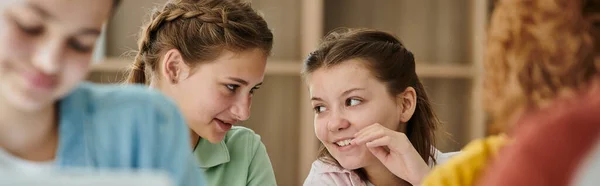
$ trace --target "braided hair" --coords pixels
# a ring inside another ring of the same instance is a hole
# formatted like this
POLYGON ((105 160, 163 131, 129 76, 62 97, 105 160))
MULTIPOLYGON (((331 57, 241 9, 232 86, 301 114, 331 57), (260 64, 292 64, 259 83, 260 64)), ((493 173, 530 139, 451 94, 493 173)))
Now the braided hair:
POLYGON ((180 52, 185 63, 192 67, 202 62, 216 59, 222 50, 226 49, 235 52, 258 48, 269 55, 272 47, 273 35, 265 20, 247 3, 235 1, 213 0, 178 0, 169 2, 161 9, 154 9, 150 21, 142 27, 138 42, 138 50, 127 79, 128 83, 148 84, 149 79, 146 74, 150 74, 156 70, 162 54, 167 50, 176 49, 180 52))

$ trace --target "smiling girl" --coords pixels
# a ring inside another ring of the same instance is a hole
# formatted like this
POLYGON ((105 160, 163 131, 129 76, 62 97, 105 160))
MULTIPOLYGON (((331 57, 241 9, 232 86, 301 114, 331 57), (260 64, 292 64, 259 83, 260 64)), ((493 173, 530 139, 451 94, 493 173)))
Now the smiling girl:
POLYGON ((318 49, 310 54, 304 65, 304 74, 310 91, 311 101, 315 111, 314 123, 316 135, 324 146, 318 160, 314 162, 311 171, 304 184, 309 185, 419 185, 420 181, 430 170, 430 165, 444 161, 447 157, 434 149, 434 132, 440 122, 433 112, 423 86, 416 75, 414 56, 398 39, 388 33, 372 30, 338 30, 326 36, 318 49))

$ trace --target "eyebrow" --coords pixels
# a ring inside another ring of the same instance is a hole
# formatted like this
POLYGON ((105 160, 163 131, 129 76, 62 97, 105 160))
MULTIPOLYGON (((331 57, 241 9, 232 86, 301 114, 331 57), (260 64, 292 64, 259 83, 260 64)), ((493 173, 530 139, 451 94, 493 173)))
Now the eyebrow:
POLYGON ((313 97, 312 96, 311 101, 322 101, 324 100, 318 97, 313 97))
MULTIPOLYGON (((237 82, 245 86, 248 86, 249 84, 248 82, 240 78, 233 77, 229 77, 227 78, 233 81, 237 82)), ((262 82, 258 83, 258 84, 253 87, 256 87, 260 86, 264 83, 262 82)))
MULTIPOLYGON (((32 9, 39 14, 45 19, 53 19, 56 17, 50 14, 50 13, 39 6, 35 4, 32 3, 28 3, 28 7, 32 9)), ((101 30, 100 30, 96 28, 84 28, 76 34, 79 35, 88 35, 97 36, 101 34, 101 30)))
POLYGON ((91 28, 85 28, 78 32, 78 35, 90 35, 97 36, 101 34, 101 31, 99 29, 91 28))
POLYGON ((45 10, 37 5, 36 4, 28 3, 28 7, 29 7, 34 10, 43 17, 47 19, 53 19, 54 17, 45 10))
POLYGON ((348 90, 347 90, 342 93, 341 95, 343 96, 352 93, 350 92, 365 90, 364 88, 353 88, 348 90))
POLYGON ((248 82, 242 79, 233 77, 229 77, 227 78, 231 80, 239 83, 246 86, 249 84, 248 82))
MULTIPOLYGON (((353 88, 348 90, 347 90, 342 93, 341 95, 343 96, 352 93, 350 92, 365 90, 365 88, 353 88)), ((313 97, 312 96, 311 101, 323 101, 323 99, 318 97, 313 97)))

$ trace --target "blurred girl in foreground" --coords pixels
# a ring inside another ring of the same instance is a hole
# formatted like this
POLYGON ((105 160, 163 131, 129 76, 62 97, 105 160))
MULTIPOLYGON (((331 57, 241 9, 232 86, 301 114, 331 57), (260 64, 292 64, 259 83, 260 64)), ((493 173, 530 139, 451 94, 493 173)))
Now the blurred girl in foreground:
POLYGON ((185 143, 189 138, 183 118, 173 103, 158 93, 150 91, 141 86, 111 86, 82 83, 89 70, 91 55, 102 26, 108 19, 116 7, 118 1, 98 0, 9 0, 0 2, 0 169, 31 175, 64 168, 93 168, 115 170, 143 170, 167 172, 178 185, 202 185, 202 178, 195 166, 195 161, 190 158, 191 149, 185 143))

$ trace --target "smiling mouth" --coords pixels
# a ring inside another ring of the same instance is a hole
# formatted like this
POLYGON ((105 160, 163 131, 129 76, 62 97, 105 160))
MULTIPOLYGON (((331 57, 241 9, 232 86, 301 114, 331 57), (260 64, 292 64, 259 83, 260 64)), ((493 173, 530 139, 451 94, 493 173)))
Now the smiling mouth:
POLYGON ((227 132, 228 131, 232 128, 233 124, 228 122, 222 121, 224 120, 216 119, 215 117, 215 120, 217 124, 218 129, 223 132, 227 132))
POLYGON ((344 139, 346 140, 341 140, 333 143, 340 147, 343 147, 351 145, 351 143, 353 139, 344 139))

